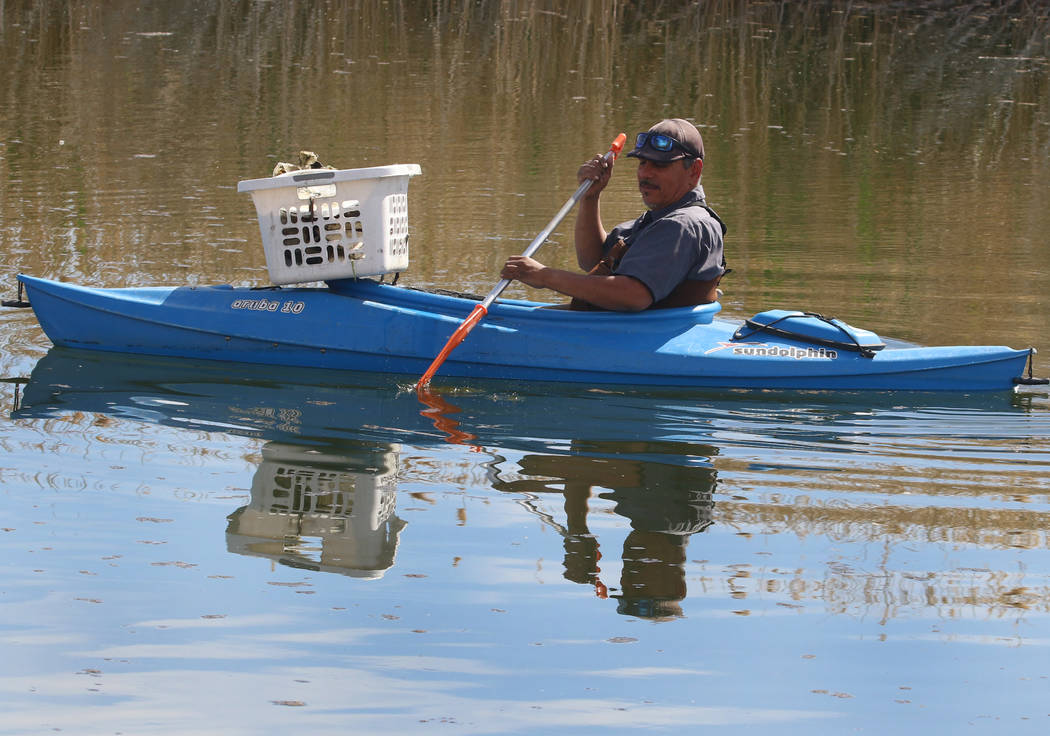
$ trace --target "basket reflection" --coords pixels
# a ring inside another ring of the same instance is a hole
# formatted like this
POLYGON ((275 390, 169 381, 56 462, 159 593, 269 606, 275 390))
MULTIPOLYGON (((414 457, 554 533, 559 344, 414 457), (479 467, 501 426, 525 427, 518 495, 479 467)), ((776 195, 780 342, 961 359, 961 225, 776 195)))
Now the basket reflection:
POLYGON ((296 568, 338 573, 358 578, 378 579, 394 565, 400 534, 406 523, 395 514, 399 445, 374 443, 340 443, 337 448, 319 448, 276 442, 263 446, 263 459, 255 473, 251 489, 251 502, 228 515, 227 550, 239 554, 268 558, 280 564, 296 568))

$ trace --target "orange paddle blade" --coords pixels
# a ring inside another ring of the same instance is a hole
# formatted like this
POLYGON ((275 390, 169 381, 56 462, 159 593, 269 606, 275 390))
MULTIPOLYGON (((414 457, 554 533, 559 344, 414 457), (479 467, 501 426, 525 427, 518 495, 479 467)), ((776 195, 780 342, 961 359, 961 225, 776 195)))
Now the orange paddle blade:
POLYGON ((487 313, 487 308, 482 304, 478 304, 464 321, 455 331, 421 378, 416 389, 425 389, 434 375, 450 353, 462 342, 473 328, 487 313))

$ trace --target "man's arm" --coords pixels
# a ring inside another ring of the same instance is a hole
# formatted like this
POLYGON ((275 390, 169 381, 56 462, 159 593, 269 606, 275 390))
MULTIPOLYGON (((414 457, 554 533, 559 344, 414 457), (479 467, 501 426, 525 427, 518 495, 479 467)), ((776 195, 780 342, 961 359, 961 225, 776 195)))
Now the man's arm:
POLYGON ((517 280, 535 288, 547 288, 568 296, 584 300, 599 308, 620 311, 642 311, 652 304, 653 298, 648 288, 640 281, 630 276, 619 275, 603 276, 580 274, 560 269, 549 268, 531 258, 523 256, 510 256, 501 273, 502 278, 517 280))
POLYGON ((607 234, 601 223, 598 197, 591 200, 584 198, 580 203, 575 224, 574 241, 578 265, 585 271, 590 271, 599 261, 603 254, 602 250, 607 234))
POLYGON ((606 240, 607 234, 601 222, 600 209, 600 195, 608 183, 612 172, 613 162, 607 160, 601 155, 597 155, 582 165, 578 171, 578 184, 588 180, 594 182, 579 203, 574 232, 574 240, 578 265, 585 271, 591 270, 602 257, 602 246, 606 240))

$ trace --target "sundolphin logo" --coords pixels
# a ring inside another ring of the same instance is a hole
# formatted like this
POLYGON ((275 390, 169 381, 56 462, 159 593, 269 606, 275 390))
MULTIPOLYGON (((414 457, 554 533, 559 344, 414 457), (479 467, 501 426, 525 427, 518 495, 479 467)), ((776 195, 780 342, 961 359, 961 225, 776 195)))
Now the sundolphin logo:
POLYGON ((788 358, 796 360, 832 360, 838 357, 837 351, 824 348, 820 348, 770 345, 766 343, 745 343, 719 342, 716 347, 707 350, 704 354, 709 354, 726 349, 731 349, 733 354, 745 357, 761 357, 788 358))

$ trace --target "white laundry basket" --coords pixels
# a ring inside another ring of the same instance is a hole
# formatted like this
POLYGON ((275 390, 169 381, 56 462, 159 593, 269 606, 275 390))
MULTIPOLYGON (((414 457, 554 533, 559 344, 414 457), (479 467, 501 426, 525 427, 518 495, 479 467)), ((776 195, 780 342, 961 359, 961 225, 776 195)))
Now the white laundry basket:
POLYGON ((406 270, 409 261, 407 195, 409 177, 422 173, 418 164, 397 164, 387 166, 339 170, 313 169, 291 172, 274 177, 239 181, 238 192, 251 192, 256 209, 270 278, 274 284, 288 284, 384 274, 406 270))

